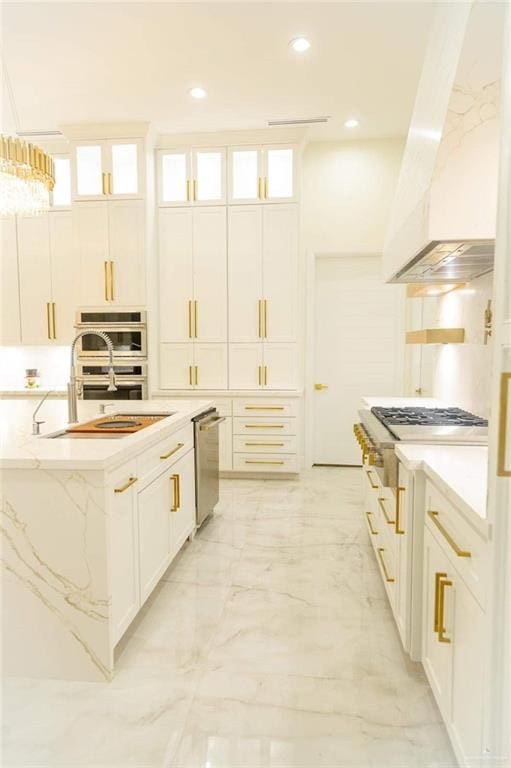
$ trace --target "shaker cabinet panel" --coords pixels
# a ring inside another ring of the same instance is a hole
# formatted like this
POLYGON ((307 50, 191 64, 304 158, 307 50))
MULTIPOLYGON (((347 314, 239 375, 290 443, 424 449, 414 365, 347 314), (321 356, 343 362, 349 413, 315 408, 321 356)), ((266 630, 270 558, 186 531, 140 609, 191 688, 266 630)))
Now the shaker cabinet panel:
POLYGON ((108 206, 103 203, 93 202, 75 204, 72 208, 73 233, 79 265, 79 290, 80 304, 86 306, 104 305, 109 303, 108 284, 109 240, 108 233, 108 206))
POLYGON ((70 344, 74 337, 74 330, 75 316, 78 303, 77 295, 76 265, 72 229, 72 220, 70 212, 50 212, 48 216, 51 260, 51 275, 53 324, 54 338, 55 342, 61 344, 70 344))
POLYGON ((192 389, 194 380, 193 355, 193 344, 174 344, 162 343, 160 346, 160 387, 163 389, 192 389))
POLYGON ((196 343, 193 348, 194 360, 194 372, 193 379, 195 388, 206 389, 226 389, 228 385, 227 372, 227 344, 208 344, 196 343))
POLYGON ((298 284, 298 212, 296 206, 275 205, 263 207, 263 288, 265 303, 265 338, 272 342, 287 342, 296 341, 298 333, 297 322, 298 284))
POLYGON ((170 549, 171 483, 171 469, 169 469, 138 493, 138 516, 140 559, 140 588, 141 604, 143 604, 163 574, 168 564, 170 549))
POLYGON ((193 337, 193 266, 192 259, 193 237, 193 213, 191 209, 160 209, 159 214, 159 281, 160 303, 160 338, 162 342, 185 342, 193 337))
POLYGON ((204 207, 193 210, 193 289, 194 311, 193 315, 194 331, 194 338, 202 342, 227 342, 227 224, 225 207, 204 207))
POLYGON ((1 344, 21 344, 20 298, 19 291, 18 257, 17 236, 16 218, 7 217, 0 220, 2 238, 1 261, 1 299, 0 316, 1 344))
POLYGON ((194 531, 196 518, 195 493, 195 465, 194 452, 190 451, 172 466, 170 473, 172 486, 171 490, 170 523, 170 549, 171 557, 175 556, 189 535, 194 531))
POLYGON ((263 350, 261 342, 248 344, 230 344, 229 349, 229 387, 232 389, 260 389, 263 379, 263 350))
POLYGON ((50 251, 49 224, 47 213, 40 216, 26 216, 18 218, 18 248, 20 287, 20 301, 22 324, 22 340, 24 344, 47 344, 53 339, 52 326, 50 251))
POLYGON ((296 389, 298 381, 297 344, 270 344, 264 343, 264 386, 269 389, 287 389, 291 390, 296 389))
POLYGON ((120 305, 139 305, 145 303, 145 269, 144 259, 145 237, 145 214, 143 201, 133 200, 124 201, 109 201, 108 206, 109 254, 111 265, 110 280, 111 296, 110 301, 120 305))
POLYGON ((229 208, 228 243, 229 316, 229 342, 256 342, 262 339, 263 329, 263 296, 262 249, 263 239, 262 220, 263 212, 261 206, 229 208))
POLYGON ((103 139, 105 140, 73 141, 71 147, 71 177, 73 201, 83 201, 138 198, 143 197, 145 177, 143 143, 142 139, 103 139))

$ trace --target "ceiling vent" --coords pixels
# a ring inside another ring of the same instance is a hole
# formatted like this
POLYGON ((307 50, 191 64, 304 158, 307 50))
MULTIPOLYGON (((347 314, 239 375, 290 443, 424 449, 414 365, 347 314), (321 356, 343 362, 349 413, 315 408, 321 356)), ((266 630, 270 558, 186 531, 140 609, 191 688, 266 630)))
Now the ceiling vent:
POLYGON ((48 136, 63 136, 62 132, 58 130, 27 130, 25 131, 17 131, 16 135, 23 138, 50 137, 48 136))
POLYGON ((330 116, 325 116, 323 117, 318 117, 298 119, 294 119, 272 120, 268 121, 268 126, 296 126, 312 124, 325 123, 329 122, 330 116))

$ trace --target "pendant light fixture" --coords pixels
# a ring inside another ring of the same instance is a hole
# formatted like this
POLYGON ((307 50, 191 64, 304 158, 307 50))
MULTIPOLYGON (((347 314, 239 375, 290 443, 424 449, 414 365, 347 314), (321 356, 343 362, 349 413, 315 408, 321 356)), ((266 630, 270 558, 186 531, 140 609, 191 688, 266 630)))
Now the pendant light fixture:
POLYGON ((48 209, 49 205, 49 195, 55 185, 55 176, 54 163, 51 157, 38 147, 20 139, 16 139, 2 135, 0 139, 0 215, 31 214, 36 214, 48 209))

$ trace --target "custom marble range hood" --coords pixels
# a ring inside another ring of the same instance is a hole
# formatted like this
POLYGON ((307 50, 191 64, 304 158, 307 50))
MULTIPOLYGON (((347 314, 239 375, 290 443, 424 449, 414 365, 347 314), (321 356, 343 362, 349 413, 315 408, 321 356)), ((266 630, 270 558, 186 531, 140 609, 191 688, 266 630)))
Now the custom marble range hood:
POLYGON ((416 283, 466 282, 492 270, 496 224, 499 144, 499 117, 498 112, 503 22, 503 7, 495 3, 461 3, 438 6, 420 80, 392 212, 391 222, 384 250, 384 275, 387 282, 416 283))

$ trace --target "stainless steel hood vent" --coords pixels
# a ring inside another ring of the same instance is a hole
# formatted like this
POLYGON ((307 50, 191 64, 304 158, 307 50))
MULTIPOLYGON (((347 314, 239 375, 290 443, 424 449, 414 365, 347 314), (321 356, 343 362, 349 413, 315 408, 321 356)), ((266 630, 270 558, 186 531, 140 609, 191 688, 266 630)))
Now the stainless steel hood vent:
POLYGON ((395 282, 404 283, 448 283, 467 282, 492 271, 494 258, 495 240, 487 240, 431 242, 403 269, 396 275, 395 282))

